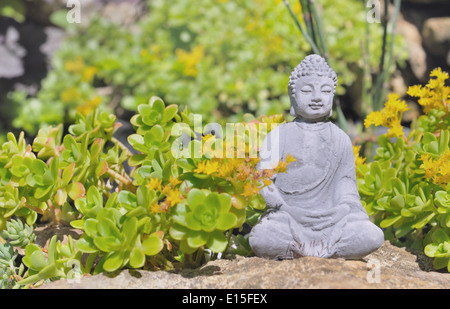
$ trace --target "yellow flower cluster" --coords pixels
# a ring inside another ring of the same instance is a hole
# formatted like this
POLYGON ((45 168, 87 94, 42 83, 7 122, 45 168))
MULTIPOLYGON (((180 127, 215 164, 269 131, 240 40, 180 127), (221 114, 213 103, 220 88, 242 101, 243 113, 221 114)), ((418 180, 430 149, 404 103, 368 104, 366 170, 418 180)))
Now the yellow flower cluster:
POLYGON ((60 100, 64 103, 76 103, 79 99, 80 101, 80 94, 77 89, 76 87, 70 87, 66 89, 61 93, 60 100))
POLYGON ((389 94, 388 99, 384 107, 381 111, 375 111, 370 113, 366 118, 364 122, 365 127, 367 128, 372 125, 379 126, 383 126, 389 128, 387 135, 388 138, 395 137, 400 137, 404 135, 403 128, 401 125, 401 120, 404 112, 409 110, 404 100, 400 100, 400 96, 397 94, 389 94))
POLYGON ((194 47, 190 53, 182 49, 178 49, 175 51, 178 62, 184 64, 183 75, 189 76, 196 77, 198 73, 197 65, 200 63, 204 56, 204 46, 200 45, 194 47))
MULTIPOLYGON (((77 88, 78 87, 73 86, 66 89, 62 92, 60 96, 60 100, 64 103, 68 103, 77 104, 82 101, 81 105, 76 108, 77 111, 85 115, 91 113, 94 109, 98 107, 102 101, 101 97, 97 95, 90 98, 83 96, 77 88)), ((91 82, 98 71, 97 67, 91 66, 86 66, 84 60, 80 57, 76 57, 75 59, 66 61, 64 64, 64 69, 68 72, 73 73, 79 76, 81 82, 91 82)))
POLYGON ((155 44, 151 44, 149 48, 145 48, 140 51, 140 55, 142 58, 146 58, 149 60, 160 60, 161 58, 160 51, 161 53, 161 48, 159 45, 155 44))
MULTIPOLYGON (((210 134, 201 137, 203 159, 199 160, 193 171, 197 176, 204 175, 223 179, 233 186, 235 190, 233 197, 233 206, 238 209, 242 209, 251 198, 258 194, 262 188, 271 184, 271 178, 277 173, 281 173, 286 172, 288 164, 296 160, 293 156, 288 155, 271 169, 261 171, 256 167, 260 160, 257 156, 258 149, 253 149, 260 147, 262 141, 255 143, 251 142, 247 135, 245 138, 238 133, 227 139, 218 138, 214 135, 210 134)), ((152 178, 146 185, 148 189, 162 192, 165 197, 165 199, 148 206, 152 213, 156 213, 167 212, 170 208, 178 203, 182 202, 185 198, 176 187, 180 182, 178 179, 169 179, 169 183, 163 187, 163 183, 161 180, 152 178)), ((262 117, 262 121, 256 120, 246 124, 245 133, 251 135, 255 134, 257 138, 262 139, 267 135, 268 131, 272 130, 277 125, 271 125, 280 123, 284 121, 283 115, 275 115, 268 117, 262 117)))
POLYGON ((96 67, 91 66, 87 66, 81 57, 76 57, 75 59, 67 61, 64 64, 64 69, 68 72, 69 72, 82 75, 81 76, 81 81, 84 82, 88 82, 92 81, 93 77, 94 77, 98 70, 96 67))
POLYGON ((438 158, 434 160, 429 154, 421 155, 420 160, 424 163, 420 167, 425 171, 425 177, 431 179, 435 184, 440 185, 444 187, 450 183, 450 150, 449 149, 438 158))
POLYGON ((96 67, 90 66, 84 69, 82 73, 82 78, 80 79, 84 82, 91 82, 93 79, 95 75, 98 71, 98 70, 96 67))
POLYGON ((441 68, 435 68, 430 74, 430 79, 428 83, 424 86, 417 85, 409 87, 407 93, 408 94, 413 97, 418 97, 418 103, 423 107, 423 111, 426 113, 433 109, 437 109, 442 110, 449 112, 449 105, 448 101, 450 97, 450 87, 445 85, 445 81, 449 78, 449 74, 441 70, 441 68))
POLYGON ((265 170, 261 171, 256 168, 260 158, 235 158, 227 159, 217 158, 208 160, 208 158, 199 162, 194 172, 199 174, 210 175, 231 181, 236 186, 242 186, 243 191, 242 196, 249 197, 258 194, 259 190, 266 186, 271 184, 271 177, 276 173, 282 173, 287 171, 287 165, 296 160, 292 155, 287 155, 286 159, 281 161, 271 170, 265 170))
POLYGON ((85 67, 85 64, 82 58, 83 57, 76 57, 75 59, 66 61, 64 64, 64 69, 69 72, 76 73, 81 73, 85 67))
POLYGON ((155 178, 150 178, 149 182, 147 183, 146 187, 151 190, 158 191, 164 195, 165 199, 155 202, 149 205, 149 210, 150 208, 151 213, 163 213, 168 212, 169 209, 182 201, 184 198, 181 191, 176 187, 182 182, 177 178, 170 176, 168 183, 163 188, 162 184, 162 180, 155 178))
POLYGON ((365 163, 366 158, 362 157, 359 155, 361 147, 362 146, 353 146, 353 151, 355 159, 355 166, 364 165, 365 163))
POLYGON ((95 96, 89 100, 84 101, 81 105, 76 108, 76 111, 79 112, 84 115, 87 115, 92 112, 99 106, 102 101, 101 97, 97 96, 95 96))
POLYGON ((219 171, 219 162, 215 160, 203 160, 198 164, 196 169, 193 171, 199 174, 202 174, 211 175, 219 171))

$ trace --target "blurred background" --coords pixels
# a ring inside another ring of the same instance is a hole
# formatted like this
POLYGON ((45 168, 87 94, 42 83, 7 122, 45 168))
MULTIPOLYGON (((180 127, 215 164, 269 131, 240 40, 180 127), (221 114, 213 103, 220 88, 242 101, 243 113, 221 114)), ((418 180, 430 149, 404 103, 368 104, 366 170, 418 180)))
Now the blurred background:
POLYGON ((437 66, 448 72, 450 63, 450 0, 339 0, 291 1, 271 0, 110 0, 0 0, 0 141, 9 132, 25 131, 29 138, 34 137, 39 128, 60 123, 71 124, 77 112, 85 114, 97 108, 114 112, 123 121, 128 121, 138 104, 147 102, 151 96, 159 96, 168 104, 177 104, 202 114, 204 122, 213 121, 221 123, 247 120, 261 115, 288 114, 290 105, 287 90, 289 75, 296 65, 309 53, 319 53, 326 58, 338 75, 339 82, 333 119, 355 139, 364 131, 362 123, 368 112, 381 109, 388 93, 395 92, 405 99, 410 109, 403 117, 406 126, 422 112, 419 105, 405 94, 409 85, 427 83, 430 71, 437 66))

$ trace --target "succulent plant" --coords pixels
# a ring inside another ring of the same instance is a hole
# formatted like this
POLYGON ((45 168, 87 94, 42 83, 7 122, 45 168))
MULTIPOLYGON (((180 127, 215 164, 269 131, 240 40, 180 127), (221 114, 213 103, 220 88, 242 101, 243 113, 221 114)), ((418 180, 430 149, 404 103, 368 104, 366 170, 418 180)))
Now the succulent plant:
POLYGON ((17 285, 26 286, 47 280, 62 278, 73 279, 80 276, 85 272, 90 270, 92 259, 88 259, 85 266, 80 263, 81 253, 76 251, 72 237, 69 234, 67 244, 64 244, 57 240, 57 236, 56 235, 51 238, 49 243, 47 257, 45 255, 42 248, 35 244, 30 244, 25 247, 25 255, 22 260, 23 264, 27 266, 28 268, 25 278, 17 282, 17 285))
POLYGON ((78 199, 75 203, 77 208, 84 216, 81 220, 71 222, 72 226, 83 229, 85 233, 82 238, 77 241, 76 248, 82 252, 93 254, 99 253, 104 256, 97 266, 96 272, 101 271, 106 271, 110 272, 118 269, 128 264, 133 268, 138 268, 144 266, 146 257, 158 254, 163 248, 163 242, 161 233, 156 232, 152 232, 152 225, 148 216, 144 216, 149 212, 145 208, 138 206, 136 197, 132 192, 118 194, 114 193, 110 196, 105 205, 103 205, 103 197, 95 186, 91 186, 88 190, 86 197, 78 199))
MULTIPOLYGON (((23 263, 28 269, 19 285, 28 286, 59 278, 69 278, 75 271, 67 264, 78 265, 76 274, 110 272, 126 267, 135 268, 173 269, 178 260, 183 265, 199 265, 204 252, 209 250, 215 258, 227 248, 233 229, 241 227, 248 217, 252 223, 262 212, 265 206, 262 200, 254 196, 272 174, 258 173, 255 168, 257 159, 243 158, 221 159, 194 149, 210 141, 201 137, 207 134, 207 129, 194 127, 194 119, 199 116, 186 109, 180 113, 175 105, 166 106, 160 98, 152 97, 149 101, 138 108, 138 113, 132 120, 136 133, 129 136, 131 151, 112 135, 117 127, 114 115, 96 111, 86 116, 78 115, 76 123, 68 128, 69 133, 62 137, 61 126, 40 131, 32 145, 26 145, 22 134, 17 141, 11 134, 0 151, 0 229, 14 245, 26 247, 23 263), (37 213, 57 223, 64 221, 85 232, 75 244, 69 239, 69 244, 62 244, 52 237, 47 256, 43 249, 33 243, 32 225, 37 219, 37 213), (182 126, 181 132, 189 137, 186 154, 196 151, 196 157, 174 157, 171 147, 181 137, 173 127, 178 124, 182 126), (124 161, 136 168, 130 173, 125 170, 124 161), (87 263, 82 266, 80 256, 87 253, 87 263), (12 215, 19 220, 11 220, 12 215)), ((254 120, 251 128, 255 130, 261 121, 254 120)), ((218 144, 227 142, 218 138, 214 142, 218 144)), ((283 118, 271 119, 278 123, 283 118)))
POLYGON ((13 245, 7 242, 4 244, 0 244, 0 268, 6 267, 10 267, 10 262, 15 260, 18 254, 16 250, 14 250, 13 245))
MULTIPOLYGON (((449 105, 445 102, 450 88, 445 85, 449 75, 438 68, 430 73, 429 83, 424 86, 416 85, 408 88, 408 94, 413 97, 419 97, 418 104, 422 106, 424 112, 411 127, 409 134, 403 134, 403 130, 399 130, 395 139, 390 138, 389 133, 379 136, 376 154, 372 162, 365 164, 357 164, 357 179, 360 195, 367 211, 378 225, 384 229, 385 238, 400 246, 405 246, 424 251, 427 256, 434 257, 434 267, 438 269, 446 267, 450 270, 450 149, 449 105)), ((374 112, 369 115, 365 125, 370 127, 372 119, 376 119, 379 125, 390 127, 396 116, 391 112, 405 108, 405 102, 398 100, 398 96, 390 94, 383 110, 374 112)))
POLYGON ((34 141, 32 146, 32 150, 37 153, 37 157, 43 160, 47 160, 47 159, 56 155, 59 150, 59 146, 61 143, 63 128, 61 124, 56 127, 49 126, 47 129, 40 129, 34 141))
POLYGON ((434 257, 433 265, 437 269, 446 268, 450 273, 450 238, 448 235, 448 228, 447 232, 442 228, 438 228, 440 229, 436 229, 432 235, 432 240, 433 242, 427 245, 424 250, 426 255, 430 257, 434 257))
POLYGON ((18 267, 16 267, 15 263, 18 253, 13 247, 10 243, 6 242, 5 244, 0 243, 0 289, 6 289, 19 288, 20 286, 16 284, 16 279, 21 276, 24 270, 23 263, 18 267))
POLYGON ((166 107, 164 103, 160 98, 156 97, 152 97, 149 104, 143 104, 139 105, 137 111, 139 112, 131 118, 131 123, 137 128, 136 130, 137 134, 144 134, 149 131, 153 127, 158 124, 164 126, 167 122, 171 121, 173 117, 177 116, 178 106, 176 105, 170 105, 166 107))
POLYGON ((23 248, 29 244, 33 242, 36 236, 33 232, 33 227, 23 223, 20 219, 13 219, 6 223, 6 230, 1 231, 0 234, 3 238, 7 240, 11 245, 23 248))
POLYGON ((174 221, 176 222, 170 230, 170 235, 175 239, 181 241, 181 250, 187 253, 193 252, 201 246, 205 246, 214 252, 223 252, 226 248, 228 242, 223 232, 236 227, 238 220, 237 216, 233 213, 229 212, 231 208, 231 196, 226 193, 218 193, 205 190, 192 189, 189 193, 187 199, 188 205, 178 204, 175 210, 174 221))

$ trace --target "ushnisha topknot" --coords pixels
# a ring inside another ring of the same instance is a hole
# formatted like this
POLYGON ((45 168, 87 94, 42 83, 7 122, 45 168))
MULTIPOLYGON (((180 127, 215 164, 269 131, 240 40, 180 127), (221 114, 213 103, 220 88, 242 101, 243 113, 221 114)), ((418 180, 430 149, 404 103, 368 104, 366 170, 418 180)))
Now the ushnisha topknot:
POLYGON ((295 95, 295 84, 298 78, 302 76, 308 76, 314 74, 321 76, 327 76, 333 81, 334 85, 333 93, 337 92, 336 91, 337 81, 337 76, 333 69, 330 68, 325 59, 320 56, 316 54, 312 54, 304 58, 304 59, 294 70, 291 74, 289 78, 288 88, 288 92, 291 98, 295 95))

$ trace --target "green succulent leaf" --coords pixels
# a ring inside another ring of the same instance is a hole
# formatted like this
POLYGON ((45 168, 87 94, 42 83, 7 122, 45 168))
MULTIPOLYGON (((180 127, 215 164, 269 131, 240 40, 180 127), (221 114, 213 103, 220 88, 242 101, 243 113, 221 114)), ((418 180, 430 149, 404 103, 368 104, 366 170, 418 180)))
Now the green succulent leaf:
POLYGON ((154 125, 144 136, 144 142, 147 147, 151 147, 153 145, 157 145, 164 140, 164 129, 159 125, 154 125))
POLYGON ((140 248, 136 247, 134 248, 133 248, 130 254, 130 258, 129 262, 131 267, 135 268, 139 268, 144 266, 145 262, 145 254, 143 250, 140 248))
POLYGON ((386 228, 392 225, 402 219, 402 216, 400 215, 395 215, 387 218, 382 221, 381 220, 380 227, 382 228, 386 228))
POLYGON ((58 269, 57 265, 55 264, 50 264, 41 269, 38 274, 32 275, 24 279, 17 282, 18 285, 26 285, 34 283, 40 280, 42 280, 65 275, 63 274, 65 273, 58 269))
POLYGON ((170 236, 176 240, 181 240, 186 238, 188 233, 189 229, 179 224, 174 224, 170 229, 170 236))
POLYGON ((118 193, 117 199, 118 203, 123 207, 128 210, 130 210, 136 208, 137 204, 137 199, 136 195, 131 192, 127 191, 122 191, 118 193))
POLYGON ((146 255, 152 256, 157 254, 163 249, 164 243, 162 239, 153 233, 152 235, 150 235, 145 239, 144 239, 142 243, 142 247, 146 255))
POLYGON ((218 195, 218 197, 220 205, 220 213, 227 213, 231 207, 232 203, 231 202, 232 200, 230 195, 226 193, 222 193, 218 195))
POLYGON ((135 216, 127 218, 123 224, 122 229, 122 236, 123 234, 125 238, 127 243, 131 243, 134 238, 135 238, 137 234, 138 224, 138 220, 135 216))
POLYGON ((75 245, 78 250, 82 252, 89 253, 96 253, 99 251, 94 243, 94 242, 93 238, 86 236, 84 236, 78 240, 77 241, 75 245))
POLYGON ((82 183, 78 182, 71 182, 67 187, 67 193, 72 200, 76 200, 84 196, 85 194, 85 189, 82 183))
POLYGON ((178 106, 174 104, 173 104, 166 107, 163 113, 162 122, 165 122, 163 123, 170 121, 175 116, 178 111, 178 106))
POLYGON ((449 271, 450 273, 450 258, 446 257, 435 257, 433 261, 433 267, 436 269, 441 269, 447 267, 447 271, 449 271))
POLYGON ((221 214, 218 219, 218 223, 216 227, 216 229, 221 230, 223 231, 228 230, 236 226, 238 220, 237 219, 236 215, 232 213, 223 213, 225 214, 221 214))
POLYGON ((199 205, 203 204, 206 197, 204 192, 198 189, 194 188, 189 193, 187 198, 189 207, 191 210, 195 210, 195 208, 199 205))
POLYGON ((104 252, 111 252, 116 251, 120 249, 122 245, 119 239, 113 236, 105 236, 103 237, 99 236, 94 238, 94 243, 97 248, 104 252))
POLYGON ((39 271, 43 269, 48 264, 42 251, 37 245, 31 244, 32 245, 28 245, 25 249, 25 256, 23 259, 23 263, 29 268, 35 271, 39 271))
POLYGON ((450 236, 442 229, 438 229, 432 234, 432 238, 435 243, 439 243, 450 242, 450 236))
POLYGON ((439 206, 438 211, 440 213, 445 213, 450 212, 450 193, 443 191, 439 191, 435 193, 435 201, 438 206, 439 206))
POLYGON ((109 219, 105 217, 98 220, 98 228, 99 232, 103 237, 107 237, 110 236, 119 239, 121 238, 121 234, 119 229, 116 226, 114 222, 113 222, 109 219))
POLYGON ((111 253, 104 257, 105 261, 102 265, 103 269, 108 272, 112 272, 122 267, 123 264, 126 263, 126 259, 124 255, 124 252, 118 251, 111 253))
POLYGON ((203 231, 189 231, 188 235, 186 240, 188 245, 193 248, 198 248, 205 245, 207 242, 210 236, 211 235, 207 232, 203 231))
POLYGON ((185 254, 192 254, 198 250, 198 248, 194 248, 189 246, 186 239, 180 241, 180 251, 185 254))
POLYGON ((217 253, 218 252, 224 252, 228 244, 228 242, 225 236, 222 232, 218 231, 213 231, 210 235, 210 236, 207 243, 207 247, 212 251, 217 253))

